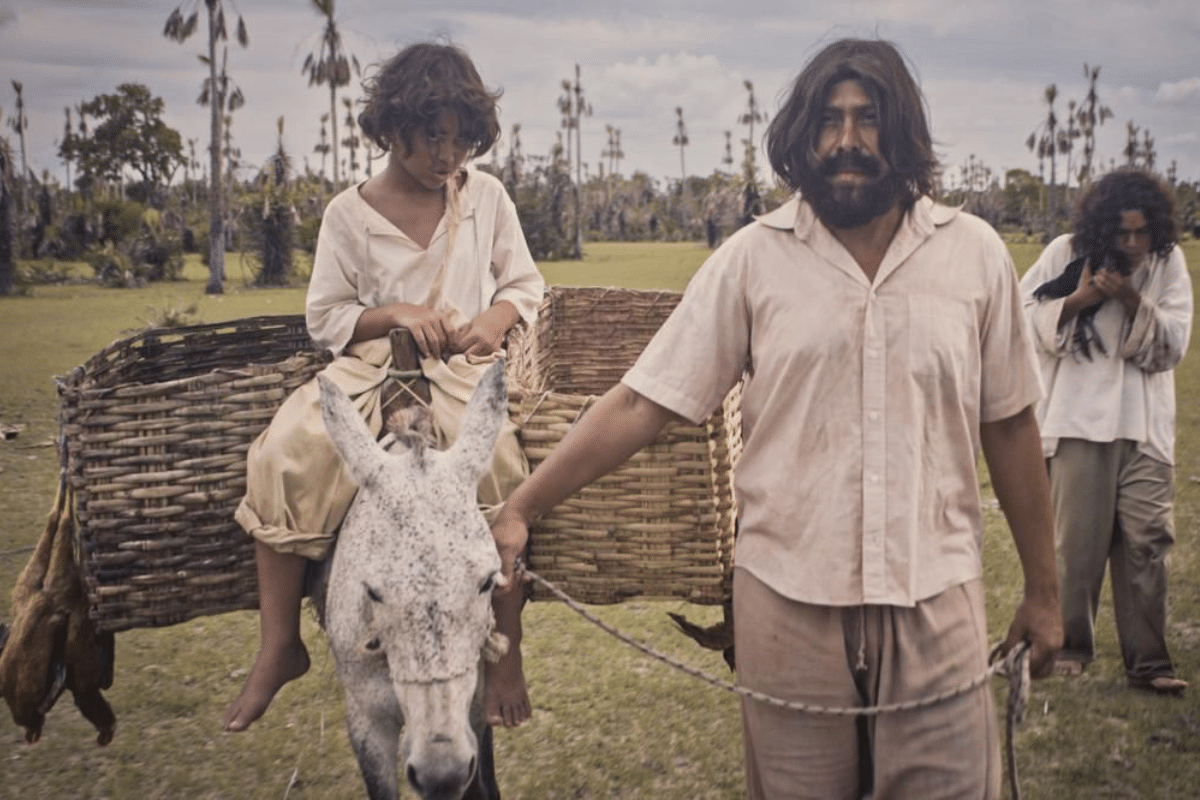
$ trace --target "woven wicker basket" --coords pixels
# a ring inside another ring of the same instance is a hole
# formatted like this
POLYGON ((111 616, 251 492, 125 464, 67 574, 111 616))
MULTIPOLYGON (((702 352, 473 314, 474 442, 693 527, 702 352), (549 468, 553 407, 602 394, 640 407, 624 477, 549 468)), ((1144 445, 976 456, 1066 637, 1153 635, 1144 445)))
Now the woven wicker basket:
POLYGON ((146 331, 114 343, 59 380, 67 474, 74 491, 81 546, 80 558, 96 623, 102 631, 173 625, 197 616, 258 607, 253 541, 234 522, 233 513, 245 490, 245 452, 288 395, 326 363, 310 344, 302 315, 242 319, 226 323, 146 331))
MULTIPOLYGON (((583 603, 610 604, 635 596, 684 599, 699 604, 720 604, 730 596, 735 524, 732 473, 741 448, 739 386, 702 426, 671 423, 654 442, 613 473, 591 484, 538 521, 530 531, 530 568, 583 603)), ((681 295, 674 292, 617 289, 552 287, 547 290, 535 328, 515 336, 509 346, 510 413, 520 426, 524 450, 533 468, 544 459, 591 403, 619 380, 677 304, 681 295)))
MULTIPOLYGON (((166 626, 204 615, 258 608, 253 542, 232 519, 245 488, 245 453, 286 397, 328 362, 311 347, 302 315, 242 319, 216 324, 145 331, 114 343, 58 381, 67 476, 74 492, 83 571, 95 622, 101 631, 166 626)), ((602 604, 637 596, 682 598, 695 603, 718 604, 729 597, 734 529, 732 468, 741 449, 737 389, 703 426, 671 424, 654 444, 541 519, 532 532, 531 567, 583 602, 602 604)), ((541 461, 589 404, 619 379, 680 299, 678 293, 555 287, 546 293, 538 326, 513 338, 509 353, 510 411, 522 427, 523 445, 532 467, 541 461)))

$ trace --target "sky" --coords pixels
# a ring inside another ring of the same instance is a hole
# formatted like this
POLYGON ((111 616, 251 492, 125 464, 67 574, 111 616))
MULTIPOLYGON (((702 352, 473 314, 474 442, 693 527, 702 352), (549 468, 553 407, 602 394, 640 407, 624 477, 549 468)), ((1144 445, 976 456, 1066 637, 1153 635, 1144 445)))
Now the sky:
MULTIPOLYGON (((973 156, 998 176, 1016 167, 1038 174, 1038 162, 1024 142, 1046 117, 1045 88, 1057 85, 1059 117, 1088 91, 1083 65, 1100 66, 1099 99, 1115 113, 1097 133, 1097 160, 1122 162, 1128 122, 1151 132, 1161 170, 1175 162, 1180 180, 1200 181, 1200 10, 1194 0, 1005 0, 841 0, 835 3, 806 0, 603 0, 588 4, 555 0, 511 0, 493 5, 459 0, 336 0, 335 18, 347 47, 367 70, 412 42, 445 36, 468 51, 488 86, 502 89, 500 154, 507 153, 516 123, 525 155, 546 155, 562 128, 557 101, 578 64, 591 116, 582 120, 583 160, 594 175, 607 143, 606 125, 620 130, 622 175, 640 170, 661 181, 722 169, 726 131, 732 132, 737 163, 748 131, 737 119, 746 111, 748 80, 762 110, 772 117, 795 75, 822 46, 844 36, 889 39, 905 54, 926 97, 936 149, 949 177, 973 156), (674 143, 679 106, 690 142, 681 155, 674 143)), ((206 162, 208 111, 195 102, 208 69, 197 59, 206 49, 203 29, 181 45, 162 36, 165 19, 179 5, 187 15, 199 0, 0 0, 0 132, 15 145, 13 79, 24 84, 29 168, 65 179, 65 167, 55 154, 64 128, 64 111, 129 81, 144 84, 166 103, 163 117, 206 162)), ((284 116, 284 144, 296 164, 319 169, 319 117, 328 110, 328 88, 310 87, 301 69, 306 56, 316 49, 324 20, 308 0, 223 0, 230 22, 241 14, 249 31, 250 47, 229 46, 228 73, 248 101, 234 116, 233 136, 250 174, 276 149, 278 117, 284 116)), ((357 80, 346 92, 358 98, 357 80)), ((764 126, 753 131, 758 145, 764 126)))

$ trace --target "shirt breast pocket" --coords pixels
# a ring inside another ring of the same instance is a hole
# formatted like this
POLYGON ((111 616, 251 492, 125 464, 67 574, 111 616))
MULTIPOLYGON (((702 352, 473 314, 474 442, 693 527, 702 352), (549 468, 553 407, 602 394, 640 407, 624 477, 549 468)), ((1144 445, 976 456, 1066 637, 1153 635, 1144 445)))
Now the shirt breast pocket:
POLYGON ((908 349, 909 371, 913 379, 945 393, 950 387, 960 387, 979 359, 978 334, 972 305, 965 300, 940 295, 924 294, 909 294, 908 299, 908 349))

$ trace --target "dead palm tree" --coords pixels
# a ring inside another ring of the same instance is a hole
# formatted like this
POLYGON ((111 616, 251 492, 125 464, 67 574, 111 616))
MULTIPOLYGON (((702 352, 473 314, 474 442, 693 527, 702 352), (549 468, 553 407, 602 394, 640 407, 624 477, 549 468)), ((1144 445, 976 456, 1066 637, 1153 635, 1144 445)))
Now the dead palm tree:
POLYGON ((755 97, 753 83, 749 80, 744 80, 744 87, 748 92, 746 112, 738 116, 738 123, 748 125, 748 135, 744 142, 745 148, 744 171, 747 183, 757 189, 757 170, 755 156, 754 126, 756 122, 766 123, 768 116, 764 113, 755 97))
POLYGON ((313 6, 325 19, 325 26, 317 50, 306 57, 301 73, 309 77, 309 86, 328 84, 330 94, 330 111, 329 116, 333 161, 333 183, 335 193, 340 189, 337 124, 337 88, 349 85, 351 78, 351 67, 357 75, 362 75, 358 59, 345 51, 340 31, 334 18, 336 0, 311 0, 313 6))
POLYGON ((676 133, 672 140, 673 144, 679 147, 680 152, 681 174, 681 180, 686 183, 686 178, 685 159, 684 154, 686 146, 690 143, 683 116, 682 107, 677 106, 675 109, 677 116, 676 133))
POLYGON ((562 80, 563 95, 558 100, 558 108, 563 115, 562 125, 568 132, 568 162, 571 154, 570 140, 572 129, 574 133, 575 143, 574 149, 576 178, 575 183, 575 242, 573 258, 582 259, 582 170, 581 117, 592 115, 592 106, 586 101, 581 81, 580 67, 576 63, 574 85, 568 80, 562 80))
POLYGON ((16 242, 16 216, 14 206, 12 156, 12 151, 7 139, 0 135, 0 295, 8 295, 12 290, 15 274, 15 264, 17 255, 16 242))
MULTIPOLYGON (((71 116, 71 107, 64 107, 65 121, 62 144, 68 144, 73 136, 74 131, 71 116)), ((71 176, 71 157, 63 157, 66 173, 66 187, 68 191, 72 188, 71 176)))
POLYGON ((353 111, 353 102, 351 98, 345 96, 343 103, 346 109, 345 125, 347 134, 341 143, 347 147, 349 155, 348 164, 349 178, 352 183, 357 182, 357 170, 359 165, 357 159, 357 151, 362 141, 358 136, 353 111))
POLYGON ((17 133, 20 153, 21 165, 18 180, 20 191, 19 197, 20 201, 19 211, 22 216, 28 213, 29 204, 27 190, 27 179, 29 175, 26 156, 25 132, 28 128, 28 119, 25 114, 25 108, 23 96, 23 83, 13 79, 11 83, 16 94, 15 115, 9 122, 10 127, 17 133))
MULTIPOLYGON (((210 109, 210 146, 209 195, 210 203, 209 254, 209 280, 205 291, 209 294, 223 294, 225 242, 224 224, 225 200, 222 184, 222 125, 225 113, 227 80, 224 70, 218 76, 216 52, 218 42, 228 40, 224 7, 224 0, 188 0, 170 13, 164 28, 163 35, 182 44, 197 30, 200 2, 207 9, 208 35, 208 56, 202 59, 210 70, 205 87, 210 93, 208 105, 210 109), (184 7, 191 9, 190 15, 184 16, 184 7)), ((244 20, 239 13, 236 29, 237 42, 244 47, 248 46, 248 35, 244 20)))
POLYGON ((1090 67, 1086 62, 1083 67, 1084 76, 1088 81, 1088 92, 1077 113, 1077 119, 1083 142, 1082 160, 1077 181, 1081 185, 1090 181, 1095 151, 1096 128, 1115 115, 1112 110, 1099 102, 1097 87, 1100 66, 1090 67))
POLYGON ((321 169, 321 177, 322 183, 325 179, 325 170, 327 158, 330 153, 332 148, 329 142, 326 125, 331 116, 327 113, 321 115, 320 139, 317 145, 314 146, 313 151, 322 155, 321 169))
POLYGON ((1049 157, 1050 167, 1050 182, 1048 196, 1048 234, 1053 236, 1057 229, 1057 196, 1056 157, 1059 152, 1068 152, 1064 147, 1065 143, 1069 147, 1069 141, 1064 142, 1060 134, 1059 123, 1054 106, 1058 94, 1056 84, 1050 84, 1045 89, 1044 96, 1047 106, 1047 116, 1029 136, 1026 141, 1027 148, 1039 156, 1039 166, 1045 158, 1049 157))

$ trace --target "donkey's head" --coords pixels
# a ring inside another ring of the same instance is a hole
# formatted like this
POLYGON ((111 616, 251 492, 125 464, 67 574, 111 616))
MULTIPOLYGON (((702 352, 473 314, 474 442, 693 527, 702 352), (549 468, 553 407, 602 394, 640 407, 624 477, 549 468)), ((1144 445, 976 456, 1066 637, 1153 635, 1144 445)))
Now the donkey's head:
MULTIPOLYGON (((400 750, 409 784, 424 798, 458 798, 474 774, 478 745, 470 721, 482 656, 496 657, 506 643, 494 632, 490 593, 501 577, 500 562, 489 527, 477 505, 477 484, 488 466, 507 408, 503 361, 496 362, 486 371, 466 408, 458 439, 444 452, 401 434, 389 451, 377 445, 351 402, 328 379, 320 378, 323 418, 359 490, 340 532, 327 603, 330 641, 341 670, 343 660, 354 664, 342 674, 347 683, 359 674, 377 686, 388 680, 405 724, 400 750)), ((374 709, 357 713, 378 713, 380 703, 368 700, 374 709)), ((348 695, 357 689, 347 684, 348 695)))

